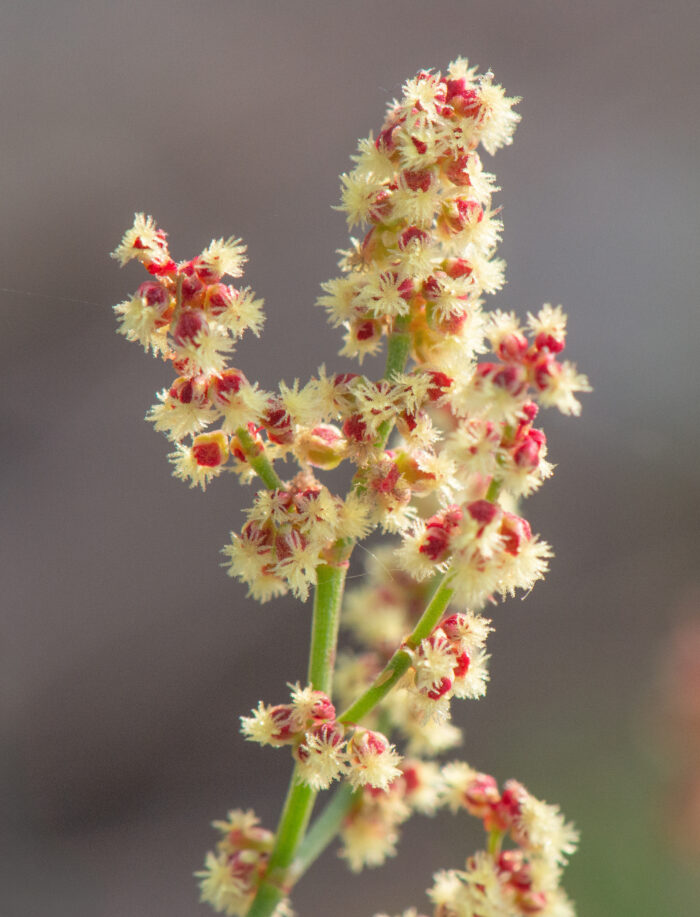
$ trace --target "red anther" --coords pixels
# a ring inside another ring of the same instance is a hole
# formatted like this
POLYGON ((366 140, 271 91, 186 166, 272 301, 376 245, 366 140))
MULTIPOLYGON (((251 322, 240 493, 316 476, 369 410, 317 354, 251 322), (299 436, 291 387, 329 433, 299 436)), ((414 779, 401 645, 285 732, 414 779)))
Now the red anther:
POLYGON ((193 399, 194 386, 192 378, 178 377, 174 382, 169 391, 169 396, 183 404, 190 404, 193 399))
POLYGON ((334 706, 327 695, 326 695, 321 692, 317 692, 319 696, 312 709, 311 714, 312 717, 317 720, 335 720, 336 711, 334 706))
POLYGON ((174 272, 177 266, 173 260, 170 259, 164 262, 150 261, 145 264, 147 271, 154 276, 163 276, 171 274, 174 272))
POLYGON ((372 262, 375 257, 379 241, 374 227, 367 232, 360 245, 360 251, 363 259, 366 264, 372 262))
POLYGON ((521 408, 521 412, 530 422, 534 420, 537 415, 539 410, 537 405, 533 402, 528 402, 521 408))
POLYGON ((521 850, 517 850, 510 849, 501 852, 498 858, 497 863, 500 872, 516 873, 522 869, 524 862, 524 856, 521 850))
POLYGON ((436 526, 429 526, 426 530, 425 538, 419 549, 419 553, 426 555, 429 559, 436 563, 442 561, 446 555, 450 539, 449 533, 444 528, 436 526))
POLYGON ((411 140, 416 150, 420 155, 424 155, 427 150, 427 145, 425 142, 414 136, 411 136, 411 140))
POLYGON ((538 466, 540 459, 540 452, 546 438, 541 430, 530 430, 526 435, 521 445, 518 446, 513 453, 513 459, 516 465, 520 468, 533 469, 538 466))
POLYGON ((394 134, 401 124, 405 119, 394 116, 385 123, 374 144, 378 150, 391 154, 395 150, 396 144, 394 134))
POLYGON ((275 731, 271 734, 270 738, 278 742, 290 742, 294 740, 296 733, 292 727, 295 711, 293 705, 276 705, 270 709, 269 715, 275 726, 275 731))
POLYGON ((449 234, 455 234, 470 226, 482 221, 484 213, 482 206, 476 200, 461 198, 457 198, 444 206, 439 218, 440 227, 449 234))
POLYGON ((217 467, 227 461, 229 452, 228 438, 224 433, 218 431, 214 433, 201 434, 193 439, 192 454, 197 464, 202 467, 217 467))
POLYGON ((255 520, 251 520, 242 527, 241 534, 241 538, 257 547, 259 553, 267 553, 274 543, 274 532, 272 526, 269 524, 262 525, 255 520))
POLYGON ((454 184, 460 187, 466 187, 471 185, 471 181, 467 169, 469 161, 469 156, 465 155, 457 158, 447 160, 443 165, 442 170, 446 177, 454 184))
POLYGON ((514 396, 520 395, 526 387, 525 374, 521 365, 511 363, 509 364, 493 366, 491 374, 491 380, 493 384, 505 390, 514 396))
POLYGON ((397 290, 399 294, 404 300, 409 301, 413 295, 415 290, 414 280, 408 276, 398 285, 397 290))
POLYGON ((354 414, 345 420, 342 428, 342 432, 348 440, 358 443, 367 442, 371 441, 372 437, 368 431, 366 423, 359 414, 354 414))
POLYGON ((382 476, 372 478, 370 483, 372 488, 379 493, 385 494, 392 493, 401 475, 400 469, 396 463, 392 463, 387 472, 382 476))
POLYGON ((209 392, 214 401, 226 405, 230 403, 231 397, 239 393, 240 389, 247 384, 247 380, 243 373, 234 369, 225 370, 219 375, 211 378, 209 386, 209 392))
POLYGON ((481 102, 479 94, 477 90, 467 86, 464 78, 450 79, 445 81, 446 87, 446 100, 448 104, 451 104, 454 110, 463 116, 476 119, 479 115, 481 111, 481 102))
POLYGON ((466 506, 467 511, 472 518, 483 526, 489 525, 498 514, 500 510, 494 503, 486 500, 478 500, 471 503, 466 506))
POLYGON ((203 283, 194 273, 190 275, 184 272, 181 287, 181 294, 183 306, 200 306, 204 295, 205 288, 203 283))
POLYGON ((292 556, 294 552, 307 546, 308 542, 305 536, 296 529, 293 529, 288 532, 283 534, 277 534, 274 539, 274 545, 275 551, 278 561, 285 560, 292 556))
POLYGON ((207 392, 203 381, 203 377, 188 377, 182 376, 175 379, 169 391, 169 397, 183 404, 189 404, 194 403, 201 406, 207 402, 207 392))
POLYGON ((154 281, 146 281, 138 287, 137 294, 146 306, 153 308, 160 312, 164 311, 169 307, 171 299, 170 294, 166 287, 161 283, 154 281))
POLYGON ((453 641, 461 639, 464 631, 469 629, 469 620, 466 615, 459 613, 455 613, 444 620, 440 625, 447 638, 453 641))
POLYGON ((381 754, 385 752, 389 747, 386 739, 382 734, 366 730, 362 735, 359 742, 355 744, 355 750, 359 749, 363 751, 370 751, 374 753, 381 754))
POLYGON ((433 700, 438 700, 446 694, 452 688, 452 680, 444 676, 439 683, 433 683, 430 690, 426 693, 428 697, 433 700))
POLYGON ((467 318, 468 314, 466 310, 457 310, 459 311, 451 312, 449 316, 439 321, 438 326, 441 331, 446 334, 457 334, 459 333, 467 318))
POLYGON ((494 809, 500 802, 500 796, 495 779, 490 775, 479 773, 472 778, 465 789, 463 798, 465 806, 470 813, 483 819, 491 819, 494 809))
POLYGON ((255 880, 255 875, 258 871, 259 867, 259 863, 257 858, 251 858, 247 850, 238 850, 229 855, 227 861, 228 871, 231 878, 235 883, 235 887, 252 888, 255 880))
POLYGON ((463 678, 468 672, 471 660, 469 656, 465 651, 456 655, 456 661, 454 671, 455 678, 463 678))
POLYGON ((430 233, 415 226, 408 226, 400 235, 398 241, 398 245, 401 250, 404 250, 412 241, 417 240, 420 245, 427 244, 430 240, 430 233))
POLYGON ((529 346, 528 342, 524 335, 517 333, 511 333, 505 335, 498 343, 496 352, 500 358, 506 361, 520 361, 527 351, 529 346))
POLYGON ((443 261, 444 270, 451 278, 455 279, 461 277, 469 277, 473 272, 473 268, 469 261, 463 258, 451 257, 443 261))
POLYGON ((319 723, 311 727, 306 734, 316 737, 326 745, 333 747, 337 747, 344 739, 344 728, 337 722, 330 721, 319 723))
POLYGON ((182 346, 183 345, 196 342, 198 335, 206 335, 208 331, 208 325, 204 313, 198 309, 185 309, 181 313, 173 332, 173 337, 176 343, 182 346))
POLYGON ((450 504, 441 514, 445 526, 450 530, 456 528, 459 524, 463 516, 461 508, 454 504, 450 504))
POLYGON ((192 372, 192 368, 191 361, 186 357, 180 357, 174 356, 172 360, 173 367, 179 374, 184 375, 192 372))
POLYGON ((514 451, 513 458, 516 466, 520 468, 534 470, 539 465, 539 458, 540 446, 532 440, 528 439, 514 451))
POLYGON ((527 792, 522 784, 514 780, 508 780, 504 785, 504 789, 498 807, 499 813, 508 820, 509 825, 521 814, 523 800, 527 797, 527 792))
POLYGON ((557 354, 564 350, 565 346, 565 338, 558 338, 552 334, 547 332, 539 332, 536 336, 534 341, 536 349, 539 350, 546 348, 552 353, 557 354))
POLYGON ((440 625, 441 628, 449 639, 454 640, 459 638, 463 627, 467 620, 465 615, 459 613, 455 613, 443 621, 440 625))
POLYGON ((342 437, 337 428, 329 425, 320 425, 312 429, 312 434, 328 445, 332 445, 338 442, 342 437))
POLYGON ((425 298, 429 300, 433 299, 440 295, 442 287, 438 279, 434 276, 429 276, 423 283, 422 288, 422 292, 425 298))
POLYGON ((453 384, 454 380, 446 374, 442 372, 434 370, 429 370, 427 375, 430 375, 432 384, 426 392, 430 401, 436 401, 444 395, 453 384))
POLYGON ((288 444, 292 442, 294 438, 293 424, 290 416, 281 401, 275 398, 268 400, 268 406, 262 419, 262 423, 269 439, 273 442, 279 444, 288 444))
POLYGON ((378 323, 372 319, 367 319, 354 326, 355 336, 358 341, 370 340, 378 336, 379 329, 378 323))
POLYGON ((359 374, 353 373, 342 373, 340 374, 336 374, 333 379, 333 384, 335 388, 341 388, 345 389, 354 379, 359 378, 359 374))
POLYGON ((418 424, 418 416, 414 413, 403 412, 396 418, 396 424, 398 432, 405 438, 410 437, 411 433, 415 430, 418 424))
POLYGON ((433 177, 431 171, 427 170, 403 170, 402 175, 403 181, 410 190, 415 191, 421 190, 428 191, 432 183, 433 177))
POLYGON ((214 283, 207 288, 204 300, 204 307, 212 316, 218 316, 229 310, 239 297, 239 291, 233 287, 222 283, 214 283))
POLYGON ((402 772, 405 783, 406 794, 409 795, 419 788, 421 786, 421 782, 417 768, 412 765, 406 765, 405 762, 402 766, 402 772))
POLYGON ((514 556, 518 555, 524 542, 531 540, 532 536, 530 525, 526 520, 511 513, 504 513, 500 529, 500 534, 503 541, 504 550, 508 553, 514 556))
POLYGON ((539 352, 532 366, 532 370, 534 383, 539 390, 544 390, 548 388, 551 383, 552 378, 557 372, 559 367, 553 354, 545 350, 539 352))
POLYGON ((393 208, 391 192, 388 188, 383 188, 376 193, 369 206, 368 215, 370 221, 378 223, 387 222, 393 208))

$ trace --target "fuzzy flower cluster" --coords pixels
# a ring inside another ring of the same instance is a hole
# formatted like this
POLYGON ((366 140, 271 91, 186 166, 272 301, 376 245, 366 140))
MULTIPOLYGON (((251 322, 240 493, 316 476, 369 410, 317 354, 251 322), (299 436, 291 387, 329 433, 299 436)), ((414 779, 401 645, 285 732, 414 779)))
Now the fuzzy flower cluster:
MULTIPOLYGON (((509 780, 500 791, 493 776, 475 771, 463 762, 454 762, 442 768, 438 805, 444 805, 454 812, 463 810, 480 819, 489 835, 489 849, 469 857, 464 870, 450 870, 437 873, 428 893, 434 904, 433 917, 525 917, 532 914, 541 917, 574 917, 574 907, 560 887, 561 872, 569 857, 576 849, 578 834, 571 824, 566 822, 557 808, 535 798, 518 782, 509 780), (512 845, 504 848, 505 840, 512 845)), ((416 914, 414 910, 405 912, 403 917, 416 914)))
POLYGON ((242 732, 250 740, 264 745, 291 746, 299 779, 315 790, 327 789, 334 780, 346 777, 354 788, 366 786, 384 790, 400 773, 398 766, 401 760, 393 745, 379 732, 361 728, 350 728, 336 720, 335 708, 328 697, 322 692, 296 685, 292 687, 291 704, 266 705, 261 701, 250 717, 241 717, 242 732))
MULTIPOLYGON (((335 674, 336 697, 351 713, 338 715, 330 697, 312 686, 292 685, 290 703, 259 706, 240 721, 249 741, 291 749, 298 792, 325 790, 336 780, 351 785, 351 804, 340 826, 341 854, 353 871, 381 864, 396 851, 401 825, 415 812, 432 815, 441 805, 480 817, 490 836, 488 849, 468 859, 465 870, 439 873, 431 891, 436 917, 569 917, 574 913, 559 884, 562 865, 575 846, 576 834, 559 813, 510 780, 501 792, 494 779, 459 763, 442 766, 431 760, 462 740, 449 718, 451 698, 479 698, 488 683, 486 640, 493 627, 480 610, 520 590, 527 593, 546 572, 552 549, 532 531, 518 504, 552 474, 545 433, 535 425, 540 406, 578 415, 578 393, 590 390, 586 379, 564 356, 567 320, 560 306, 545 305, 521 323, 514 312, 486 311, 483 297, 502 289, 505 264, 495 256, 502 225, 492 198, 498 187, 478 155, 509 145, 519 118, 502 88, 458 59, 444 74, 421 71, 390 106, 378 135, 360 141, 353 169, 342 177, 342 204, 349 226, 361 228, 340 260, 340 275, 324 284, 318 303, 344 335, 341 354, 361 361, 387 345, 386 372, 380 380, 355 372, 332 373, 322 366, 307 383, 281 381, 275 391, 265 391, 228 362, 237 340, 249 329, 258 336, 263 324, 262 302, 248 289, 224 281, 242 277, 246 249, 238 238, 218 239, 190 261, 174 262, 164 232, 140 213, 113 254, 122 265, 137 259, 151 275, 130 299, 116 306, 120 333, 173 364, 175 378, 146 416, 171 441, 174 476, 202 489, 227 470, 245 482, 262 481, 242 524, 224 549, 225 565, 259 602, 290 593, 305 601, 321 567, 344 575, 354 544, 377 529, 396 536, 395 544, 373 552, 367 579, 348 595, 341 620, 360 650, 340 656, 335 674), (333 493, 319 477, 347 462, 350 487, 344 496, 333 493), (409 757, 402 757, 387 736, 396 737, 409 757), (280 463, 295 469, 280 478, 280 463)), ((281 875, 272 838, 250 813, 232 812, 227 822, 215 823, 223 836, 200 874, 202 898, 230 917, 247 914, 258 888, 275 901, 292 873, 281 875)), ((335 658, 335 641, 324 657, 335 658)))
MULTIPOLYGON (((380 716, 404 738, 410 755, 433 757, 461 743, 461 731, 449 721, 452 697, 476 699, 484 695, 488 681, 488 656, 485 649, 487 638, 492 629, 490 620, 471 611, 450 613, 415 647, 404 643, 428 601, 433 585, 416 579, 403 569, 392 566, 396 559, 390 549, 380 547, 368 558, 366 583, 349 591, 343 622, 361 648, 357 653, 344 652, 338 660, 336 686, 338 697, 347 705, 376 679, 399 645, 411 657, 411 665, 395 690, 385 700, 380 716)), ((379 723, 377 714, 368 722, 379 723)))
POLYGON ((343 176, 343 208, 351 225, 364 224, 367 232, 342 258, 343 275, 327 283, 319 300, 333 324, 345 327, 344 354, 361 357, 378 349, 383 338, 402 337, 415 368, 407 372, 399 364, 382 381, 351 373, 328 375, 323 367, 306 385, 280 383, 277 393, 263 391, 227 362, 236 341, 248 328, 258 335, 263 323, 262 302, 250 291, 223 282, 242 275, 245 248, 239 239, 218 240, 190 261, 174 262, 165 235, 151 218, 139 213, 114 254, 121 264, 138 259, 153 277, 116 308, 122 334, 171 361, 178 375, 147 416, 176 446, 170 456, 175 475, 201 488, 227 469, 247 480, 255 475, 250 455, 295 461, 303 474, 331 469, 348 459, 355 467, 351 497, 335 498, 317 486, 329 518, 323 533, 309 540, 309 519, 299 512, 282 514, 259 494, 244 531, 227 550, 231 574, 242 578, 256 598, 264 600, 290 590, 303 598, 314 581, 314 571, 339 529, 349 538, 363 537, 374 526, 403 535, 401 558, 411 573, 426 577, 452 560, 456 588, 466 605, 478 605, 491 594, 529 588, 546 568, 547 545, 532 538, 526 524, 496 510, 497 519, 474 518, 493 484, 505 499, 533 492, 550 473, 544 432, 533 427, 538 403, 572 413, 579 411, 575 393, 588 388, 585 378, 560 357, 565 344, 566 319, 560 307, 544 306, 523 331, 514 313, 484 313, 482 296, 502 287, 504 264, 494 256, 501 225, 491 202, 496 180, 483 169, 477 147, 493 152, 509 142, 519 117, 501 88, 459 60, 444 74, 423 72, 405 85, 401 100, 392 104, 378 137, 361 140, 354 170, 343 176), (438 518, 421 508, 436 503, 450 509, 440 534, 438 518), (389 449, 384 444, 393 427, 399 436, 389 449), (477 358, 490 349, 494 357, 484 363, 477 358))
MULTIPOLYGON (((245 917, 259 885, 260 877, 264 874, 274 841, 274 833, 259 826, 259 820, 252 811, 231 810, 225 821, 215 821, 213 825, 221 835, 215 851, 207 853, 204 869, 196 874, 200 880, 201 901, 211 904, 216 911, 231 917, 245 917)), ((282 902, 274 917, 288 917, 289 911, 286 902, 282 902)))
POLYGON ((340 830, 341 847, 339 854, 353 872, 359 872, 363 869, 381 866, 387 858, 396 855, 400 834, 399 827, 415 813, 434 816, 440 803, 440 788, 442 784, 436 763, 406 758, 400 763, 398 776, 384 789, 366 786, 357 794, 340 830))
POLYGON ((405 538, 397 557, 402 566, 418 578, 432 577, 436 572, 450 570, 450 584, 455 592, 455 601, 464 606, 479 607, 493 594, 512 595, 517 587, 528 592, 548 568, 547 559, 552 555, 549 545, 533 536, 528 521, 486 499, 480 499, 461 506, 451 505, 424 521, 417 521, 405 538))
POLYGON ((228 559, 229 572, 247 583, 251 594, 262 601, 290 590, 299 597, 306 598, 310 584, 314 583, 316 567, 326 557, 331 559, 334 544, 339 537, 359 537, 367 531, 365 507, 351 493, 345 501, 334 496, 310 472, 298 474, 288 486, 275 491, 263 490, 258 492, 253 506, 247 513, 248 520, 239 534, 232 534, 232 542, 223 549, 228 559))
POLYGON ((119 333, 172 363, 176 376, 169 388, 163 390, 146 418, 176 446, 170 457, 176 477, 202 487, 221 472, 237 449, 236 430, 255 424, 267 407, 267 396, 249 383, 241 371, 229 367, 226 362, 238 339, 249 329, 258 336, 263 324, 262 300, 257 299, 249 288, 238 288, 223 282, 225 276, 242 277, 246 248, 237 238, 215 240, 196 258, 176 264, 169 254, 166 233, 158 229, 152 218, 137 213, 133 223, 112 255, 123 265, 132 260, 139 260, 154 278, 141 284, 132 298, 114 307, 119 320, 119 333), (212 423, 217 429, 204 432, 212 423))

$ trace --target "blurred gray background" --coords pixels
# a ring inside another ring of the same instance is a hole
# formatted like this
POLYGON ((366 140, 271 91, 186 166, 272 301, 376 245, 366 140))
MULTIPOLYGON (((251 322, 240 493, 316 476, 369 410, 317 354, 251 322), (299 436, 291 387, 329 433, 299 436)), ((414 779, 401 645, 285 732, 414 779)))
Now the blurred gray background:
MULTIPOLYGON (((658 661, 675 620, 698 609, 699 428, 698 313, 700 6, 696 0, 507 0, 314 2, 5 0, 0 11, 2 402, 2 731, 2 917, 127 917, 204 915, 192 874, 215 839, 208 823, 235 806, 254 806, 270 828, 275 823, 290 768, 285 754, 244 743, 236 722, 258 699, 283 700, 286 683, 304 676, 309 608, 284 600, 256 607, 219 567, 221 548, 251 497, 226 476, 201 495, 169 477, 166 442, 141 420, 170 371, 116 334, 112 308, 144 279, 138 265, 121 271, 108 257, 136 210, 152 213, 169 233, 175 258, 192 257, 214 237, 240 234, 250 246, 246 280, 268 303, 263 339, 245 339, 235 363, 263 384, 308 377, 321 361, 338 368, 340 339, 312 304, 347 238, 343 216, 330 208, 358 137, 380 126, 386 104, 414 72, 464 55, 524 100, 514 145, 496 155, 509 284, 490 304, 526 313, 546 301, 563 302, 570 316, 569 352, 595 384, 580 420, 544 415, 556 475, 525 511, 558 553, 550 576, 528 599, 497 608, 490 693, 482 702, 456 705, 470 763, 504 778, 515 776, 577 820, 584 839, 564 881, 585 917, 697 914, 692 856, 677 858, 665 832, 668 758, 653 721, 658 661)), ((446 816, 410 823, 399 858, 384 870, 351 877, 332 854, 298 888, 293 899, 299 914, 355 917, 427 904, 422 894, 436 867, 458 867, 480 839, 468 821, 446 816)))

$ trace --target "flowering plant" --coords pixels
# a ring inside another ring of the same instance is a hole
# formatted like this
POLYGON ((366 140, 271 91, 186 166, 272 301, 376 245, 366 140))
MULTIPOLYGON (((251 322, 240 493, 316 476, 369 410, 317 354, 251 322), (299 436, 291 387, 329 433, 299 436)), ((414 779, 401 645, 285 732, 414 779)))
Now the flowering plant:
POLYGON ((344 328, 343 355, 362 359, 386 346, 386 374, 378 381, 358 373, 319 372, 306 385, 280 383, 277 392, 264 391, 228 363, 235 344, 247 330, 260 335, 264 303, 249 289, 225 281, 242 277, 246 248, 237 238, 215 240, 191 261, 174 262, 164 232, 140 213, 113 254, 122 265, 138 259, 151 275, 130 299, 116 306, 120 333, 173 364, 175 378, 146 417, 174 444, 170 457, 176 477, 202 489, 228 470, 260 485, 241 529, 224 549, 228 573, 246 582, 251 596, 262 602, 290 592, 303 601, 314 592, 310 659, 306 684, 293 684, 288 702, 260 704, 240 722, 250 741, 290 749, 293 776, 276 832, 263 829, 252 811, 235 810, 214 825, 221 837, 199 874, 202 899, 226 915, 283 915, 294 884, 337 834, 350 870, 377 866, 396 852, 400 827, 415 811, 431 815, 442 807, 471 814, 484 823, 486 847, 468 858, 464 869, 438 873, 429 892, 436 917, 515 915, 565 917, 574 911, 560 886, 560 873, 578 838, 559 812, 510 779, 503 786, 459 760, 440 765, 435 759, 462 741, 450 718, 451 698, 479 698, 488 685, 487 639, 493 625, 481 609, 518 590, 528 592, 546 571, 551 548, 533 533, 517 505, 551 474, 544 433, 534 425, 540 405, 576 415, 588 381, 562 355, 567 320, 560 307, 546 305, 522 325, 514 313, 484 311, 482 298, 504 285, 504 263, 494 256, 502 224, 492 204, 494 177, 483 169, 478 146, 490 153, 509 143, 519 118, 502 88, 458 59, 444 74, 423 71, 405 84, 378 134, 360 141, 353 170, 342 176, 342 210, 365 234, 342 253, 340 276, 325 283, 319 301, 332 325, 344 328), (374 553, 365 584, 342 597, 353 546, 378 528, 395 540, 374 553), (319 476, 346 461, 354 468, 346 496, 333 494, 319 476), (340 786, 309 828, 316 796, 336 782, 340 786), (335 658, 339 625, 350 631, 355 649, 335 658), (280 478, 279 462, 296 464, 297 472, 280 478))

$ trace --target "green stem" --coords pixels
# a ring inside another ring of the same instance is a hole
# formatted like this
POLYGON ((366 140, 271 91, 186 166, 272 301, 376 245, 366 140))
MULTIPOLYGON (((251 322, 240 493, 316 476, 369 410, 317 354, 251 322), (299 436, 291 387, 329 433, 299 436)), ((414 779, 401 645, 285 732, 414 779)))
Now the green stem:
MULTIPOLYGON (((302 849, 301 872, 305 870, 335 834, 342 819, 343 805, 329 805, 330 815, 324 811, 311 833, 308 848, 300 848, 317 794, 305 784, 299 782, 295 767, 277 830, 275 845, 271 854, 266 874, 260 885, 247 917, 270 917, 296 878, 297 869, 291 870, 297 851, 302 849), (334 819, 339 819, 333 833, 329 834, 334 819)), ((354 543, 340 539, 344 563, 337 566, 325 565, 318 566, 308 674, 309 681, 313 687, 330 695, 332 684, 341 603, 348 561, 354 543)), ((273 491, 284 486, 263 451, 246 429, 241 427, 235 432, 248 461, 266 486, 273 491)), ((390 379, 404 370, 410 347, 409 316, 397 319, 388 343, 385 378, 390 379)), ((394 424, 388 421, 380 426, 377 443, 383 449, 394 424)))
MULTIPOLYGON (((397 317, 394 323, 394 328, 389 338, 384 378, 390 380, 396 375, 403 372, 410 351, 411 336, 408 330, 410 316, 397 317)), ((394 421, 386 420, 378 427, 377 447, 384 448, 393 427, 394 421)))
POLYGON ((272 464, 264 453, 264 448, 261 444, 256 442, 248 430, 240 426, 236 431, 236 435, 248 462, 269 490, 278 490, 284 487, 283 483, 276 473, 272 464))
POLYGON ((501 845, 504 833, 495 827, 490 833, 488 840, 488 853, 495 857, 499 855, 501 849, 501 845))
MULTIPOLYGON (((306 784, 299 781, 297 770, 295 766, 277 829, 275 844, 271 853, 267 871, 249 911, 247 917, 269 917, 290 888, 291 880, 290 869, 307 827, 317 793, 306 784)), ((340 609, 347 566, 320 565, 317 569, 317 585, 315 590, 309 668, 309 681, 314 689, 330 693, 332 682, 340 609)))
POLYGON ((410 667, 412 659, 406 648, 413 649, 429 634, 441 619, 453 595, 453 590, 449 585, 449 578, 445 577, 436 589, 430 601, 413 631, 391 658, 383 670, 368 689, 348 708, 338 717, 339 721, 348 724, 356 724, 384 698, 410 667))
POLYGON ((347 566, 332 566, 323 564, 317 568, 317 581, 315 593, 314 624, 312 631, 308 673, 308 681, 315 689, 331 695, 340 613, 347 566))
POLYGON ((501 489, 502 483, 499 479, 493 478, 490 483, 485 496, 485 499, 490 502, 495 502, 497 499, 501 489))
POLYGON ((350 810, 359 795, 358 791, 353 790, 349 783, 344 782, 336 791, 328 804, 313 824, 303 841, 300 845, 292 869, 295 882, 301 877, 326 848, 338 832, 350 810))

